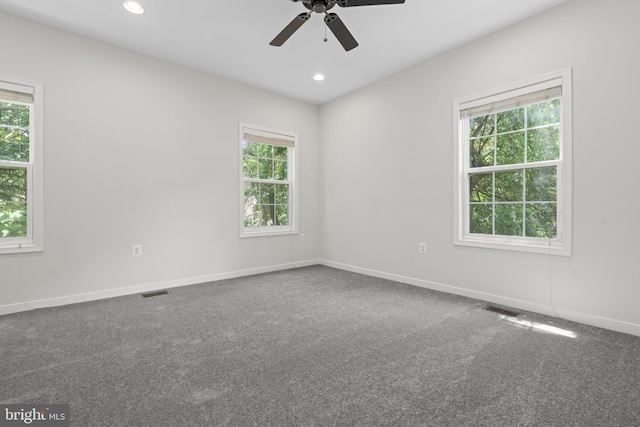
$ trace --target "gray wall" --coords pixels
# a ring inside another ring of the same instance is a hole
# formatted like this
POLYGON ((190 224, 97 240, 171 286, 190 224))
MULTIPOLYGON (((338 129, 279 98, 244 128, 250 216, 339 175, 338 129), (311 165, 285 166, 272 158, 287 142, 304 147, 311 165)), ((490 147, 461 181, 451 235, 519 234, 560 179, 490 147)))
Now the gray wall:
POLYGON ((27 255, 4 255, 0 257, 0 313, 25 309, 25 300, 31 306, 51 305, 207 280, 299 265, 318 260, 319 219, 319 107, 202 73, 0 13, 0 73, 43 82, 45 95, 45 252, 27 255), (239 239, 238 122, 242 122, 297 132, 299 136, 300 228, 307 237, 304 243, 295 235, 272 238, 239 239), (143 244, 143 257, 132 258, 132 244, 143 244))
POLYGON ((445 54, 327 104, 321 107, 323 130, 324 257, 332 265, 550 314, 552 303, 558 313, 573 320, 640 334, 640 282, 636 264, 640 261, 638 216, 637 161, 640 156, 636 104, 640 97, 639 2, 634 0, 572 0, 557 8, 445 54), (566 67, 573 67, 573 186, 573 257, 528 254, 453 246, 453 99, 519 81, 566 67), (418 242, 427 242, 428 254, 418 254, 418 242))

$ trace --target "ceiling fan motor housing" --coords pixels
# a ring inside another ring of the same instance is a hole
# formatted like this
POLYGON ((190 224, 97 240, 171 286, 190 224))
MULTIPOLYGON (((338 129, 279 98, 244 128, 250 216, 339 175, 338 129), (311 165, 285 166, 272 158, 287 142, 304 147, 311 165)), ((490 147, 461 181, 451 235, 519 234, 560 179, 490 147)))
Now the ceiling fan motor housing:
POLYGON ((338 0, 302 0, 305 7, 310 10, 317 13, 324 13, 328 10, 334 7, 338 0))

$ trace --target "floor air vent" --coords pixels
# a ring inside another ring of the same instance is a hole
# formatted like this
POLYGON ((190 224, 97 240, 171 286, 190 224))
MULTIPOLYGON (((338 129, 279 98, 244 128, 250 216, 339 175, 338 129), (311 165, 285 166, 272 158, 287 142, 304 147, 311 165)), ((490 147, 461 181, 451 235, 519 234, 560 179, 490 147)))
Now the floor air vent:
POLYGON ((168 291, 164 290, 162 291, 153 292, 142 294, 143 299, 144 298, 155 297, 155 296, 166 295, 168 294, 168 291))
POLYGON ((513 311, 489 305, 489 306, 485 307, 484 309, 488 311, 511 317, 516 317, 520 315, 520 313, 513 311))

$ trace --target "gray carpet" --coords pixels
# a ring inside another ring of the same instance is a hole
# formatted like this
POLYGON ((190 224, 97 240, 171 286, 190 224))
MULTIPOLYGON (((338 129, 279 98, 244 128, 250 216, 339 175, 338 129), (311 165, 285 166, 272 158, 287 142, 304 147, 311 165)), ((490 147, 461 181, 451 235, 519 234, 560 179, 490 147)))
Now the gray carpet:
POLYGON ((539 331, 507 321, 486 310, 482 302, 320 266, 299 269, 173 289, 166 295, 143 299, 138 295, 9 315, 0 317, 0 403, 70 403, 72 426, 563 426, 640 426, 640 338, 528 313, 518 318, 548 324, 577 333, 577 339, 539 331))

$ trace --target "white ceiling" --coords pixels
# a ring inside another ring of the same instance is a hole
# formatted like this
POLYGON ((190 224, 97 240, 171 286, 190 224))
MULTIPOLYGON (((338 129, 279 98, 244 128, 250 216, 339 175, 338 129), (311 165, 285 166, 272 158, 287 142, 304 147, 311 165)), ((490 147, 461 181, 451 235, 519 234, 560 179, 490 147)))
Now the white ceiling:
POLYGON ((122 0, 0 0, 0 10, 182 65, 316 104, 320 104, 387 76, 472 40, 563 3, 568 0, 406 0, 406 4, 342 8, 336 6, 330 11, 338 14, 361 45, 347 53, 327 29, 328 42, 324 43, 325 31, 323 16, 317 13, 281 47, 273 47, 268 44, 297 14, 307 11, 302 4, 284 0, 139 0, 146 10, 144 15, 131 15, 122 6, 122 0), (318 72, 326 74, 326 81, 316 83, 311 77, 318 72))

